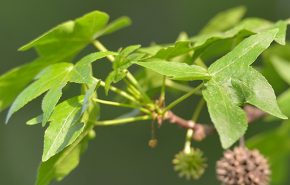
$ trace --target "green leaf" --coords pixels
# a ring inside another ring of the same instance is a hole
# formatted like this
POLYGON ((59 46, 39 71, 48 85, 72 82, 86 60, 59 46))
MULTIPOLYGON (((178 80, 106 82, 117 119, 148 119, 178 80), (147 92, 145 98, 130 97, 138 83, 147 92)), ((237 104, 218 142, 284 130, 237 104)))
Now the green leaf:
POLYGON ((202 29, 201 34, 206 34, 214 32, 223 31, 228 29, 235 25, 239 22, 246 12, 246 8, 244 6, 240 6, 222 12, 218 14, 210 20, 208 24, 202 29))
POLYGON ((51 88, 44 97, 42 103, 42 109, 43 113, 42 126, 45 126, 46 123, 49 119, 56 105, 60 99, 62 95, 62 89, 66 84, 67 83, 62 83, 64 84, 57 85, 51 88))
MULTIPOLYGON (((84 151, 87 147, 88 140, 91 139, 90 134, 93 130, 94 124, 97 119, 99 119, 99 105, 92 101, 92 99, 97 97, 96 91, 93 91, 95 84, 87 87, 86 95, 88 99, 86 105, 87 109, 83 113, 82 121, 84 122, 85 126, 84 130, 72 144, 56 155, 52 157, 46 161, 41 163, 38 171, 38 175, 36 185, 48 185, 53 180, 60 181, 72 171, 79 164, 80 156, 84 151)), ((75 97, 76 100, 81 97, 75 97)), ((72 99, 68 101, 74 101, 72 99)))
POLYGON ((273 90, 264 77, 252 68, 250 66, 264 50, 268 48, 273 40, 275 39, 278 32, 278 29, 272 29, 249 37, 243 41, 230 52, 212 64, 209 68, 209 74, 213 77, 205 84, 206 88, 202 92, 207 103, 210 116, 219 134, 223 148, 228 148, 244 134, 247 128, 247 124, 246 116, 242 109, 238 106, 248 103, 252 104, 273 115, 283 119, 288 118, 282 114, 277 104, 275 95, 273 90))
POLYGON ((81 122, 82 110, 82 106, 83 96, 79 97, 75 97, 63 102, 56 107, 51 116, 50 121, 49 127, 46 129, 44 139, 44 149, 42 159, 42 161, 46 161, 53 156, 61 151, 75 141, 78 137, 83 131, 85 125, 81 122))
POLYGON ((266 29, 270 29, 268 28, 274 25, 269 22, 269 21, 263 19, 257 18, 247 18, 242 21, 237 25, 229 30, 228 30, 224 32, 216 32, 208 34, 198 35, 194 37, 193 36, 190 40, 195 43, 195 48, 204 48, 211 44, 212 43, 218 40, 232 38, 239 35, 242 36, 248 36, 262 31, 266 29))
POLYGON ((108 20, 108 15, 102 12, 94 11, 87 14, 82 17, 75 20, 66 22, 54 28, 27 44, 21 47, 19 50, 24 51, 34 47, 41 57, 33 62, 14 69, 0 77, 0 86, 1 90, 0 95, 0 111, 1 111, 8 107, 16 97, 33 78, 37 73, 49 65, 58 62, 68 62, 93 40, 102 35, 111 33, 128 25, 130 21, 127 17, 123 17, 117 20, 106 27, 105 26, 108 20))
POLYGON ((55 179, 55 180, 60 181, 66 176, 74 169, 78 166, 80 159, 80 155, 86 150, 88 142, 88 139, 84 136, 67 148, 60 153, 54 156, 47 161, 41 163, 41 164, 38 170, 38 174, 37 179, 35 184, 38 185, 49 185, 51 181, 55 179))
POLYGON ((40 115, 31 119, 26 122, 26 125, 31 125, 29 126, 35 125, 41 123, 42 123, 43 117, 43 115, 40 115))
POLYGON ((71 72, 73 69, 73 65, 69 63, 58 63, 60 64, 55 64, 48 67, 40 73, 37 77, 38 79, 30 85, 18 95, 16 99, 13 103, 9 110, 6 121, 7 122, 13 114, 21 108, 32 100, 36 98, 53 87, 62 85, 69 80, 71 72))
POLYGON ((279 29, 279 30, 275 38, 275 41, 280 44, 283 45, 285 45, 286 41, 286 37, 287 27, 289 23, 286 21, 279 21, 273 26, 275 27, 279 29))
POLYGON ((141 66, 152 70, 158 73, 169 77, 175 80, 183 80, 187 81, 196 80, 203 80, 211 78, 206 69, 196 65, 190 65, 183 63, 175 62, 171 62, 159 59, 151 59, 145 61, 135 62, 136 64, 141 66))
POLYGON ((52 55, 57 56, 61 56, 65 53, 71 53, 71 55, 75 55, 94 39, 94 35, 99 31, 104 28, 108 21, 109 17, 108 15, 102 12, 98 11, 94 11, 87 14, 73 21, 68 21, 64 23, 59 25, 27 44, 21 47, 20 50, 23 51, 27 50, 33 47, 36 49, 40 56, 48 56, 52 55))
POLYGON ((248 124, 247 123, 245 112, 232 100, 230 92, 224 84, 215 80, 216 79, 212 79, 206 83, 205 88, 202 93, 207 103, 208 110, 212 121, 217 129, 223 148, 227 148, 231 146, 235 142, 244 134, 247 129, 248 124))
POLYGON ((271 30, 251 36, 246 39, 237 46, 229 53, 215 62, 209 67, 209 71, 212 75, 219 76, 223 76, 223 77, 228 74, 233 74, 239 71, 238 65, 239 66, 247 66, 251 65, 264 50, 267 49, 275 38, 278 31, 277 29, 271 29, 271 30), (231 71, 234 70, 236 71, 231 71))
POLYGON ((282 79, 290 85, 290 61, 284 59, 278 56, 272 55, 270 58, 272 64, 276 70, 279 75, 280 75, 282 79))
POLYGON ((239 38, 263 32, 267 30, 276 28, 279 29, 278 34, 276 34, 275 41, 278 43, 284 44, 286 31, 285 33, 285 30, 287 25, 287 21, 280 21, 275 24, 273 24, 270 22, 263 19, 255 18, 249 18, 242 21, 237 25, 231 29, 227 31, 223 32, 216 32, 208 34, 204 34, 191 38, 191 41, 194 42, 194 48, 195 52, 193 58, 195 59, 206 49, 214 43, 221 40, 233 38, 239 38))
POLYGON ((242 70, 246 75, 240 75, 240 77, 236 77, 232 79, 232 85, 239 97, 243 100, 242 104, 247 103, 254 105, 265 112, 282 119, 287 119, 287 118, 281 111, 278 105, 274 91, 271 86, 267 81, 261 74, 251 67, 248 67, 248 69, 242 70))
POLYGON ((30 85, 18 95, 16 99, 10 109, 7 118, 7 122, 13 114, 25 105, 42 94, 50 89, 44 98, 42 103, 43 117, 43 127, 48 120, 55 106, 60 98, 62 94, 62 89, 68 82, 83 83, 91 83, 92 79, 93 79, 91 67, 91 63, 97 60, 105 57, 109 55, 115 55, 116 53, 111 52, 98 52, 87 55, 74 65, 69 63, 60 63, 52 65, 43 70, 38 76, 38 79, 30 85))

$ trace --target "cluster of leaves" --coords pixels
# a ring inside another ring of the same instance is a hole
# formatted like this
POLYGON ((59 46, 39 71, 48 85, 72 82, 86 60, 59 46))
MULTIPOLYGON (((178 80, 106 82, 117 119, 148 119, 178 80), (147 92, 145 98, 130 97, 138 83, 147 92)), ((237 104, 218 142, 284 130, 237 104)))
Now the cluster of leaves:
MULTIPOLYGON (((19 49, 23 51, 34 48, 38 54, 38 58, 29 63, 14 69, 0 76, 0 112, 11 105, 6 122, 16 112, 31 101, 45 93, 41 107, 43 113, 27 122, 28 126, 40 123, 44 126, 49 122, 45 132, 44 141, 44 149, 36 185, 47 185, 53 180, 61 180, 78 165, 80 155, 86 149, 88 141, 93 137, 93 128, 97 126, 121 124, 141 120, 160 119, 177 104, 194 94, 200 95, 205 100, 210 117, 218 133, 223 148, 229 148, 246 132, 248 125, 246 114, 243 109, 243 105, 250 104, 277 118, 286 119, 290 115, 290 111, 285 102, 290 99, 290 90, 286 91, 279 99, 280 110, 272 87, 261 73, 251 66, 264 51, 274 42, 285 46, 286 29, 289 21, 281 21, 274 23, 260 18, 248 18, 241 20, 245 12, 245 7, 238 7, 217 15, 202 30, 199 34, 191 38, 183 33, 173 44, 155 45, 144 47, 137 45, 129 46, 116 52, 109 51, 99 42, 99 37, 112 33, 130 24, 128 17, 123 17, 107 25, 109 17, 104 12, 95 11, 73 21, 66 22, 56 27, 19 49), (142 112, 141 116, 124 118, 112 120, 99 121, 99 103, 132 108, 142 112), (92 71, 92 63, 106 57, 113 62, 113 69, 104 81, 95 77, 92 71), (81 85, 82 93, 78 96, 58 103, 62 95, 63 89, 68 83, 76 83, 81 85), (116 102, 98 99, 97 92, 98 87, 102 87, 107 91, 113 91, 128 101, 116 102), (165 107, 165 93, 171 88, 187 93, 165 107), (101 51, 92 53, 75 62, 76 57, 89 43, 94 45, 101 51), (128 71, 131 65, 141 66, 140 71, 133 75, 128 71), (122 80, 126 83, 126 90, 118 89, 113 85, 122 80), (157 102, 152 98, 156 95, 150 91, 161 88, 160 98, 157 102), (190 81, 202 82, 196 87, 191 87, 190 81)), ((284 80, 289 83, 290 58, 281 46, 275 46, 265 54, 269 71, 273 70, 284 80)), ((253 143, 268 139, 275 134, 285 138, 285 146, 289 146, 289 133, 283 128, 280 135, 280 129, 276 132, 263 135, 253 143)), ((285 156, 290 154, 289 148, 285 147, 285 156)))

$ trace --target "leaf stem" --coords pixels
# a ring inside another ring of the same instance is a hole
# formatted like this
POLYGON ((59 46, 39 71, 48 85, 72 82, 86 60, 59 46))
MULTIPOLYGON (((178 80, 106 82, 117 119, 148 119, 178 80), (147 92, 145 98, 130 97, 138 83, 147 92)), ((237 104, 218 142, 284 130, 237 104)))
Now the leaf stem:
POLYGON ((171 109, 178 104, 186 99, 192 95, 197 91, 201 89, 203 87, 203 83, 201 83, 201 84, 194 88, 190 91, 182 96, 171 103, 166 107, 163 110, 163 114, 167 112, 167 111, 171 109))
POLYGON ((97 126, 107 126, 123 124, 130 123, 134 122, 139 121, 149 120, 153 118, 152 117, 148 115, 146 115, 144 116, 132 117, 120 119, 108 120, 100 121, 96 121, 95 124, 97 126))
POLYGON ((203 98, 198 102, 198 103, 196 107, 192 117, 192 121, 196 122, 198 120, 198 116, 199 117, 203 107, 205 104, 205 102, 203 98))
MULTIPOLYGON (((193 88, 189 86, 175 82, 171 80, 167 79, 166 79, 165 83, 167 87, 170 87, 175 89, 178 90, 185 92, 190 92, 193 88)), ((198 92, 197 92, 194 94, 198 94, 198 92)))
MULTIPOLYGON (((94 46, 101 51, 108 51, 108 50, 102 43, 97 40, 96 39, 93 43, 94 46)), ((110 60, 112 63, 115 59, 116 58, 112 55, 109 55, 107 56, 108 60, 110 60)))
POLYGON ((166 76, 163 76, 161 90, 159 101, 164 102, 165 98, 165 94, 166 82, 166 76))
MULTIPOLYGON (((138 102, 134 97, 130 95, 126 92, 116 87, 112 86, 110 86, 109 90, 110 90, 121 96, 122 96, 127 99, 133 102, 138 102)), ((93 79, 99 82, 97 83, 100 83, 100 86, 105 87, 105 82, 99 79, 93 79)))
MULTIPOLYGON (((193 114, 192 119, 193 123, 195 124, 197 122, 198 118, 199 117, 203 107, 205 104, 205 102, 203 98, 202 98, 197 105, 193 114)), ((190 151, 192 139, 194 132, 194 130, 192 129, 188 129, 186 135, 186 143, 185 141, 184 151, 185 153, 189 153, 190 151)))
POLYGON ((94 98, 93 101, 95 101, 95 102, 107 105, 115 106, 120 107, 125 107, 129 108, 138 109, 143 112, 146 113, 150 114, 150 110, 149 112, 147 109, 133 105, 127 104, 116 102, 104 100, 96 98, 94 98))

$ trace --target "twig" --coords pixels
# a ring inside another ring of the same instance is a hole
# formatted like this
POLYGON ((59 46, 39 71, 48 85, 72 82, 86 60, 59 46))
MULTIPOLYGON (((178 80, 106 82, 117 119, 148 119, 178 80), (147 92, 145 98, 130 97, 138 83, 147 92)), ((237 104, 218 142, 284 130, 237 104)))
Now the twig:
MULTIPOLYGON (((171 111, 167 111, 164 117, 164 120, 168 120, 170 122, 178 125, 182 127, 182 128, 191 129, 195 132, 194 133, 192 137, 193 140, 200 141, 204 139, 209 135, 213 134, 215 132, 215 128, 212 126, 211 126, 204 124, 196 123, 191 120, 186 120, 178 116, 171 111)), ((248 122, 249 124, 266 115, 266 113, 253 106, 247 105, 244 109, 247 115, 248 122)), ((243 142, 242 139, 241 142, 243 142)))

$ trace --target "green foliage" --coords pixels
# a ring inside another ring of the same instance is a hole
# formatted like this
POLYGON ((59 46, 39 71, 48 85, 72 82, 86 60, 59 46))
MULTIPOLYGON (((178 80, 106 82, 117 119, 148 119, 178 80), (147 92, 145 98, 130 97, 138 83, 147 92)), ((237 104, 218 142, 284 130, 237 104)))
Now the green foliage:
MULTIPOLYGON (((47 185, 54 180, 61 180, 77 167, 80 160, 80 156, 86 148, 95 126, 102 126, 115 125, 147 120, 156 120, 160 124, 167 119, 173 122, 184 121, 180 119, 171 119, 167 117, 175 106, 193 95, 197 95, 204 99, 213 125, 219 135, 222 147, 227 148, 231 146, 241 137, 245 134, 248 126, 247 114, 243 109, 243 105, 250 104, 271 115, 281 119, 287 119, 290 115, 290 110, 288 104, 290 100, 290 64, 289 45, 269 47, 274 41, 278 44, 284 45, 288 21, 279 21, 275 23, 257 18, 248 18, 241 20, 245 12, 245 7, 238 7, 219 14, 211 20, 198 35, 189 38, 186 33, 181 34, 175 42, 167 44, 161 44, 144 47, 140 45, 131 45, 115 52, 107 50, 103 44, 99 41, 99 37, 112 33, 130 24, 130 18, 122 17, 107 25, 109 17, 106 13, 94 11, 72 21, 68 21, 59 25, 27 44, 19 49, 23 51, 34 48, 38 54, 38 58, 31 62, 11 70, 0 77, 0 112, 11 105, 7 117, 7 121, 19 110, 31 101, 44 94, 41 107, 43 114, 27 121, 27 125, 45 124, 49 122, 44 135, 44 149, 36 184, 41 185, 47 185), (110 120, 99 120, 100 103, 120 107, 132 108, 133 112, 119 118, 110 120), (92 63, 106 57, 112 62, 112 69, 104 81, 93 74, 92 63), (65 86, 69 83, 79 84, 82 94, 59 102, 65 92, 65 86), (97 92, 99 87, 119 95, 113 101, 98 99, 97 92), (91 43, 100 51, 86 55, 78 61, 75 61, 76 56, 91 43), (263 55, 264 67, 258 70, 251 66, 266 49, 263 55), (172 96, 176 98, 173 102, 167 102, 167 94, 172 91, 167 88, 175 89, 172 96), (131 74, 130 69, 133 65, 138 68, 138 74, 131 74), (277 102, 275 92, 277 86, 280 94, 277 102), (120 81, 124 82, 120 87, 113 86, 120 81), (179 98, 175 96, 183 92, 186 93, 179 98), (275 74, 275 80, 271 79, 271 74, 275 74), (270 85, 268 81, 275 83, 270 85), (192 85, 201 84, 196 87, 192 85)), ((287 122, 280 128, 260 135, 248 142, 250 147, 258 147, 273 161, 274 181, 277 184, 284 182, 284 175, 280 171, 285 169, 285 160, 289 159, 289 123, 287 122), (283 151, 279 154, 272 151, 276 140, 284 140, 280 143, 283 151)), ((203 173, 204 167, 204 160, 199 153, 195 156, 192 150, 190 155, 180 153, 175 161, 176 169, 184 176, 195 178, 203 173), (192 159, 197 156, 198 160, 192 159)), ((194 111, 193 122, 197 121, 204 104, 201 103, 192 107, 194 111)), ((189 129, 189 143, 193 135, 193 130, 189 129)))
POLYGON ((103 35, 112 33, 117 30, 127 26, 130 24, 130 20, 126 17, 121 18, 106 26, 109 17, 106 13, 95 11, 73 21, 69 21, 57 26, 41 36, 20 48, 21 51, 27 50, 34 47, 39 55, 39 57, 32 62, 11 70, 0 77, 0 111, 2 111, 12 103, 15 98, 32 79, 43 69, 52 64, 60 62, 69 62, 84 48, 95 39, 103 35))
POLYGON ((274 29, 252 36, 246 39, 237 46, 229 53, 215 62, 210 66, 209 71, 212 77, 205 85, 207 87, 203 90, 203 94, 208 105, 208 109, 212 120, 219 134, 223 147, 228 148, 245 133, 247 126, 246 113, 238 106, 248 103, 252 104, 267 112, 283 119, 287 118, 281 112, 277 104, 275 95, 271 87, 265 79, 256 71, 253 68, 249 67, 257 58, 270 44, 276 36, 278 30, 274 29))

